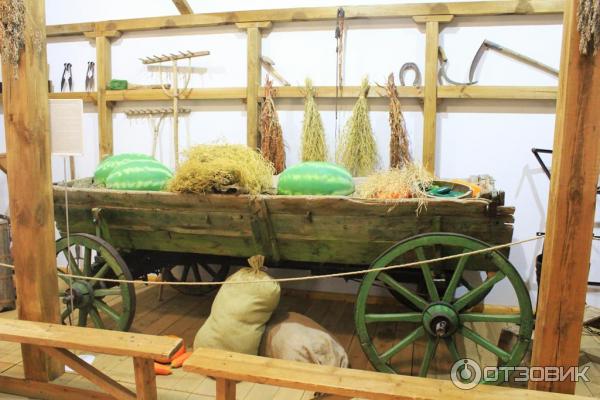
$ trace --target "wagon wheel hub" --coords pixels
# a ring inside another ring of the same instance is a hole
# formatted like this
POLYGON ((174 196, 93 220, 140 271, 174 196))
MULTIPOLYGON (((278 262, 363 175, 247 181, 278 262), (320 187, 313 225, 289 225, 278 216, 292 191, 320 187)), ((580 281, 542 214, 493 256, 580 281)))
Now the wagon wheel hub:
POLYGON ((92 304, 94 297, 94 291, 92 285, 85 281, 77 280, 72 282, 72 286, 64 291, 63 303, 67 305, 73 304, 74 308, 83 308, 88 307, 92 304))
POLYGON ((424 329, 431 335, 440 338, 450 337, 452 335, 458 330, 460 322, 459 315, 449 303, 432 303, 423 313, 423 319, 422 321, 424 329))

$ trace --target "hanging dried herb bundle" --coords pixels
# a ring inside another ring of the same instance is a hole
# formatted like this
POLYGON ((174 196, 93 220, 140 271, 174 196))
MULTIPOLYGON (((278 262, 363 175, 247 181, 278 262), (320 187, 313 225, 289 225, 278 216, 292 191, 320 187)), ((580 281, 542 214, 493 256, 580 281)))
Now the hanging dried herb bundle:
POLYGON ((301 157, 302 161, 327 161, 327 148, 323 124, 314 96, 315 94, 311 81, 308 77, 306 80, 306 92, 301 142, 302 142, 302 152, 301 157))
POLYGON ((340 141, 340 146, 338 150, 338 162, 348 169, 353 176, 365 176, 373 172, 377 163, 377 153, 376 144, 369 117, 368 104, 366 96, 369 90, 368 78, 364 78, 361 87, 361 91, 358 99, 353 109, 352 114, 346 125, 340 141))
POLYGON ((0 51, 1 59, 3 64, 14 68, 14 76, 17 78, 18 65, 21 51, 25 46, 24 32, 25 16, 25 7, 22 0, 2 0, 0 3, 0 51))
POLYGON ((401 105, 394 79, 393 73, 389 75, 386 87, 387 94, 390 100, 389 107, 389 122, 391 131, 390 144, 390 168, 403 168, 412 162, 412 157, 410 153, 409 144, 405 122, 401 109, 401 105))
POLYGON ((285 152, 281 125, 280 125, 272 96, 273 94, 272 80, 267 78, 265 89, 265 98, 262 106, 260 118, 260 131, 262 139, 261 144, 261 152, 264 158, 272 162, 277 174, 281 173, 285 168, 285 152))
POLYGON ((580 51, 582 55, 592 54, 596 55, 596 51, 600 48, 600 0, 580 0, 578 8, 578 30, 581 36, 580 41, 580 51))

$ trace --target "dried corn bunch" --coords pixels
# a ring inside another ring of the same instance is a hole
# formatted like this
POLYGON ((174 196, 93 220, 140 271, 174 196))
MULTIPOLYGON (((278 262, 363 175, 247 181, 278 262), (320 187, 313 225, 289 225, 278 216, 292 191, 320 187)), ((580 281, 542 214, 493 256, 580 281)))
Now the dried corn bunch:
POLYGON ((0 51, 2 63, 7 66, 11 65, 14 69, 14 76, 17 77, 18 64, 20 56, 20 52, 25 46, 24 32, 25 16, 25 7, 22 0, 2 0, 0 3, 0 51))
POLYGON ((373 172, 377 163, 377 153, 376 144, 369 117, 368 104, 366 97, 369 89, 368 79, 364 77, 361 87, 361 91, 358 99, 353 109, 352 114, 346 125, 340 140, 340 145, 337 158, 339 163, 348 169, 353 176, 365 176, 373 172))
POLYGON ((387 94, 390 100, 389 107, 389 122, 391 131, 390 144, 390 168, 401 168, 408 165, 412 162, 412 157, 410 153, 409 144, 405 122, 401 109, 401 105, 394 79, 393 73, 389 75, 386 87, 387 94))
POLYGON ((262 105, 260 119, 260 131, 262 139, 261 144, 261 152, 264 158, 272 162, 277 174, 281 173, 285 168, 285 152, 281 125, 279 122, 273 99, 273 92, 272 81, 268 77, 265 87, 265 99, 262 105))
POLYGON ((585 55, 590 54, 596 54, 596 52, 600 47, 600 0, 580 0, 578 10, 578 30, 581 35, 580 42, 580 52, 585 55))
POLYGON ((301 157, 302 161, 327 161, 327 148, 323 124, 321 116, 314 98, 315 92, 312 86, 312 82, 308 77, 306 80, 306 92, 304 112, 304 118, 302 130, 302 152, 301 157))

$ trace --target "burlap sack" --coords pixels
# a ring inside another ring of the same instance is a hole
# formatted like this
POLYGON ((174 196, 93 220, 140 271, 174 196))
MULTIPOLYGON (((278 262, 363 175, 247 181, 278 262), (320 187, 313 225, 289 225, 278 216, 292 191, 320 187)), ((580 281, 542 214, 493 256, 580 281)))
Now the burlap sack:
POLYGON ((346 368, 349 366, 347 353, 331 333, 310 318, 294 312, 288 312, 274 315, 267 325, 260 348, 260 355, 267 357, 346 368))
POLYGON ((220 349, 248 354, 257 355, 260 343, 266 324, 279 302, 280 296, 280 285, 262 270, 264 256, 256 256, 249 259, 250 268, 244 268, 229 277, 227 282, 246 281, 259 281, 255 283, 224 285, 219 289, 212 306, 210 315, 195 337, 194 348, 203 347, 220 349))

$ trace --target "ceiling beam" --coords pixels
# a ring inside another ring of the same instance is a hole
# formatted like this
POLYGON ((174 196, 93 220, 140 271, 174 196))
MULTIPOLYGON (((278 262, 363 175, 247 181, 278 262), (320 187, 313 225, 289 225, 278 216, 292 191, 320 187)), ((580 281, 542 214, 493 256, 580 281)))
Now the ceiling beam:
POLYGON ((172 0, 175 5, 180 13, 180 14, 184 15, 185 14, 192 14, 194 13, 192 9, 187 0, 172 0))

